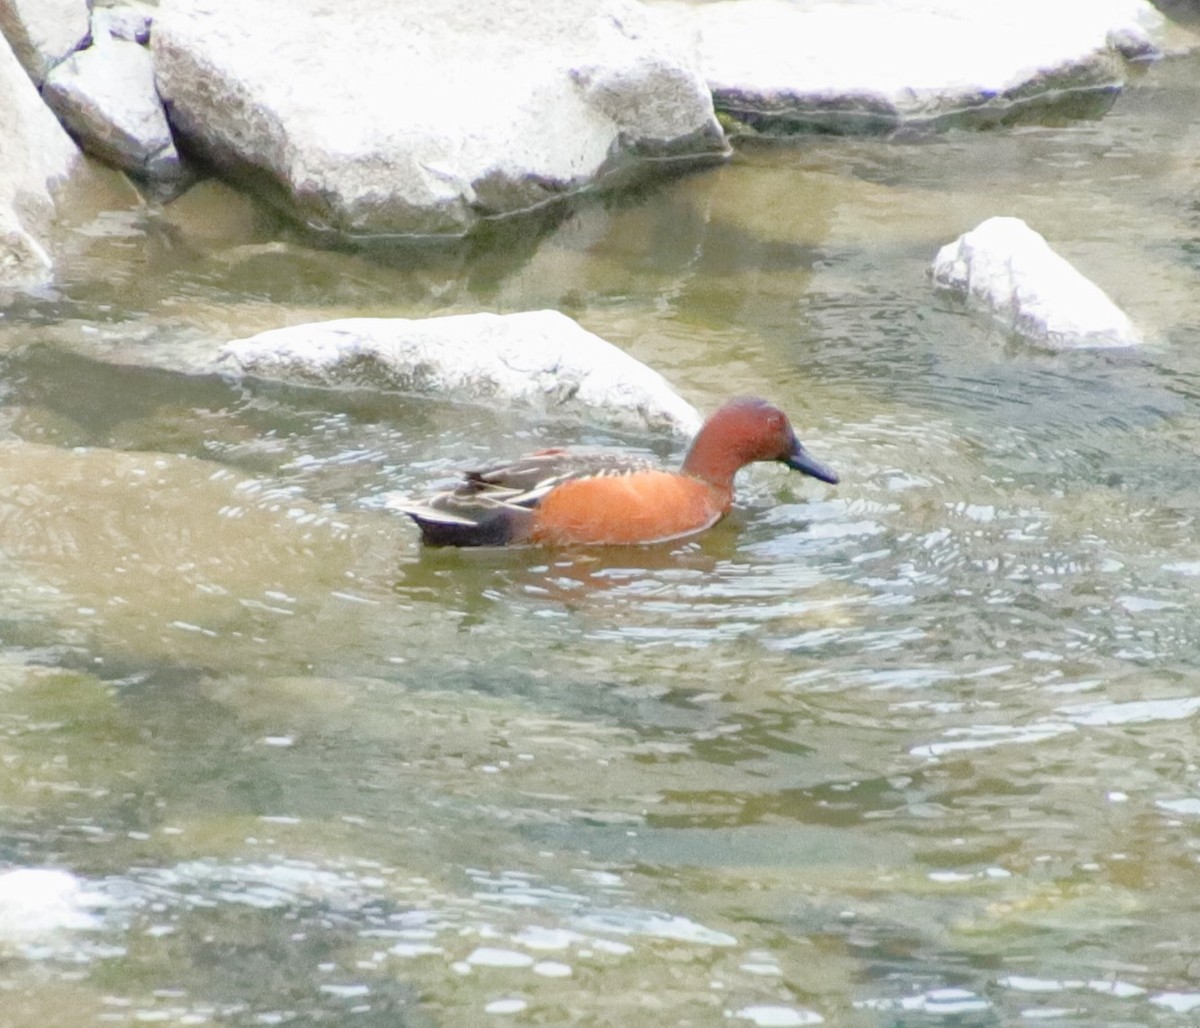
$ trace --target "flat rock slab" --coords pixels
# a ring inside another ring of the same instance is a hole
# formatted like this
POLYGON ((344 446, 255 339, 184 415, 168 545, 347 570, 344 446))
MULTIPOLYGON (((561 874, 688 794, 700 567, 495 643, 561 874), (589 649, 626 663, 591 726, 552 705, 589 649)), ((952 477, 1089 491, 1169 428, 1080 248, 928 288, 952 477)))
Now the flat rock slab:
POLYGON ((540 413, 572 413, 638 429, 667 430, 689 437, 700 427, 702 416, 656 372, 559 312, 547 310, 504 315, 485 313, 424 319, 351 318, 279 329, 229 343, 219 361, 244 374, 296 383, 332 387, 363 387, 445 397, 455 401, 502 403, 528 407, 540 413))
POLYGON ((934 282, 960 293, 995 317, 1005 329, 1033 343, 1056 349, 1126 347, 1142 343, 1142 335, 1128 318, 1097 285, 1091 282, 1049 246, 1046 240, 1017 217, 994 217, 940 249, 932 265, 934 282))
POLYGON ((751 131, 779 135, 809 131, 848 133, 889 131, 900 127, 964 121, 986 123, 1032 105, 1060 105, 1118 90, 1126 78, 1125 58, 1155 56, 1167 22, 1147 0, 1011 0, 1000 3, 966 3, 956 0, 723 0, 711 4, 663 4, 683 31, 698 32, 699 57, 718 109, 751 131))
POLYGON ((164 0, 151 34, 158 84, 174 127, 220 168, 247 175, 304 223, 345 235, 462 235, 482 218, 521 212, 621 174, 661 168, 663 161, 718 160, 728 149, 691 50, 677 44, 662 18, 632 0, 503 0, 481 5, 473 0, 290 0, 164 0))

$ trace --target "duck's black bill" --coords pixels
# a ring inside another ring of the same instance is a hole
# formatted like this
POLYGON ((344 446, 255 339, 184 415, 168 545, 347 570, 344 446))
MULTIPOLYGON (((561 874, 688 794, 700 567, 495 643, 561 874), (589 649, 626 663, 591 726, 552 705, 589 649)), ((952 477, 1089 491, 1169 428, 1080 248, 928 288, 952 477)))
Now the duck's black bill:
POLYGON ((837 473, 810 455, 806 449, 797 441, 792 451, 783 461, 788 467, 828 483, 836 484, 840 481, 837 473))

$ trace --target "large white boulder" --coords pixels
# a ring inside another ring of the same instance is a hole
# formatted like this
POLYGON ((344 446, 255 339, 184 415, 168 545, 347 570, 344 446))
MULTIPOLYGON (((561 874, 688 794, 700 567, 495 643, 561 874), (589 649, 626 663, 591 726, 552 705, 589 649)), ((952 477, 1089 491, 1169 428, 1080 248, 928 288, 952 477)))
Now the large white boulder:
POLYGON ((998 3, 926 0, 722 0, 714 3, 664 5, 682 29, 697 34, 700 60, 718 108, 756 131, 782 134, 813 129, 840 132, 881 131, 901 126, 970 116, 995 119, 1024 104, 1062 104, 1083 93, 1118 89, 1127 75, 1123 58, 1153 55, 1166 22, 1147 0, 1006 0, 998 3))
POLYGON ((109 164, 133 174, 154 179, 171 179, 181 176, 182 167, 155 84, 152 58, 148 50, 137 42, 112 37, 108 30, 108 21, 99 17, 92 45, 73 54, 50 71, 41 90, 46 101, 84 148, 109 164))
POLYGON ((87 41, 90 29, 91 0, 0 0, 0 32, 9 42, 30 78, 40 86, 50 69, 87 41))
POLYGON ((81 153, 46 106, 5 39, 0 37, 0 151, 4 154, 0 164, 0 287, 31 287, 49 280, 52 272, 51 259, 40 239, 53 213, 52 189, 81 164, 81 153))
POLYGON ((1143 337, 1125 313, 1121 311, 1103 291, 1052 250, 1044 238, 1019 218, 994 216, 940 249, 932 265, 932 276, 939 285, 961 293, 995 317, 1005 329, 1037 344, 1053 348, 1122 347, 1140 344, 1143 337))
POLYGON ((678 46, 655 14, 632 0, 388 0, 289 0, 163 0, 152 33, 158 83, 174 127, 218 165, 253 177, 308 224, 346 234, 463 235, 482 217, 515 213, 595 185, 611 173, 662 167, 664 160, 713 159, 727 151, 708 90, 689 49, 678 46))
POLYGON ((446 397, 457 401, 517 404, 541 412, 574 412, 637 428, 668 429, 689 437, 701 425, 700 413, 672 389, 661 375, 557 311, 547 310, 503 315, 483 313, 422 319, 352 318, 278 329, 228 343, 219 360, 227 366, 256 377, 331 387, 364 387, 446 397))

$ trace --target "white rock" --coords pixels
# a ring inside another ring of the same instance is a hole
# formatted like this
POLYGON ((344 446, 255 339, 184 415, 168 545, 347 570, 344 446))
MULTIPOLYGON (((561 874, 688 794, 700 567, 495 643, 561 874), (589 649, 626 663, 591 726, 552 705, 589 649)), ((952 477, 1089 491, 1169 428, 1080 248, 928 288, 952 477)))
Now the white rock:
POLYGON ((967 115, 997 117, 1018 104, 1059 102, 1083 91, 1118 89, 1126 77, 1122 56, 1154 55, 1167 23, 1147 0, 1006 0, 1002 4, 951 0, 725 0, 713 3, 664 5, 683 30, 698 33, 700 60, 718 108, 764 132, 785 132, 816 128, 843 132, 872 131, 967 115))
POLYGON ((89 892, 80 880, 68 872, 54 869, 24 868, 0 872, 0 944, 20 944, 32 942, 66 930, 96 928, 100 921, 90 910, 103 904, 99 897, 89 892))
POLYGON ((0 206, 0 286, 12 288, 32 288, 48 283, 52 277, 54 262, 44 247, 19 222, 12 211, 0 206))
POLYGON ((932 276, 938 284, 963 293, 990 312, 1007 329, 1035 343, 1056 348, 1133 346, 1142 342, 1141 333, 1103 291, 1052 250, 1044 238, 1018 218, 994 216, 940 249, 932 265, 932 276))
POLYGON ((0 31, 8 40, 29 77, 40 86, 49 70, 86 42, 90 32, 91 0, 0 0, 0 31))
POLYGON ((0 134, 4 155, 0 163, 0 286, 25 288, 49 281, 52 269, 50 258, 39 238, 53 215, 52 189, 81 164, 81 153, 44 103, 4 38, 0 36, 0 134))
POLYGON ((148 50, 137 43, 111 37, 105 32, 97 32, 93 45, 73 54, 47 74, 42 95, 64 124, 87 150, 111 165, 137 175, 160 179, 177 178, 183 171, 155 84, 152 58, 148 50))
POLYGON ((69 176, 79 163, 81 155, 78 149, 56 120, 19 64, 7 42, 0 36, 0 94, 4 99, 0 106, 0 137, 3 141, 3 159, 0 163, 0 199, 20 194, 24 202, 36 207, 50 208, 52 187, 69 176))
POLYGON ((92 17, 93 36, 97 36, 102 33, 113 38, 147 45, 150 38, 154 10, 142 4, 131 3, 95 10, 92 17))
POLYGON ((353 318, 278 329, 229 343, 219 358, 248 375, 323 386, 359 386, 439 396, 470 402, 506 402, 544 412, 578 413, 640 428, 668 428, 688 437, 697 430, 702 420, 698 411, 674 391, 662 376, 557 311, 546 310, 505 315, 485 313, 424 319, 353 318))
POLYGON ((661 166, 664 159, 715 159, 727 150, 713 113, 711 97, 689 51, 678 46, 658 17, 632 0, 387 0, 289 0, 164 0, 151 33, 158 81, 174 127, 219 165, 271 181, 296 216, 314 226, 348 234, 464 234, 483 217, 523 211, 595 184, 612 172, 661 166))

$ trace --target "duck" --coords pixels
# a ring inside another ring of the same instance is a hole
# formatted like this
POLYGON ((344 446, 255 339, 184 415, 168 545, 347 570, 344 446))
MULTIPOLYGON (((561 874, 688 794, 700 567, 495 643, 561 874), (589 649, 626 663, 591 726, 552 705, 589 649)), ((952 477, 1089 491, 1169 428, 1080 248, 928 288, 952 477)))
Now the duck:
POLYGON ((776 462, 826 483, 837 484, 840 476, 804 449, 783 410, 759 397, 738 397, 724 404, 702 424, 678 471, 664 470, 652 461, 613 450, 544 449, 510 462, 465 472, 462 482, 421 502, 397 504, 397 509, 416 522, 424 545, 432 547, 645 545, 672 541, 702 533, 723 518, 733 506, 735 476, 740 469, 753 462, 776 462))

